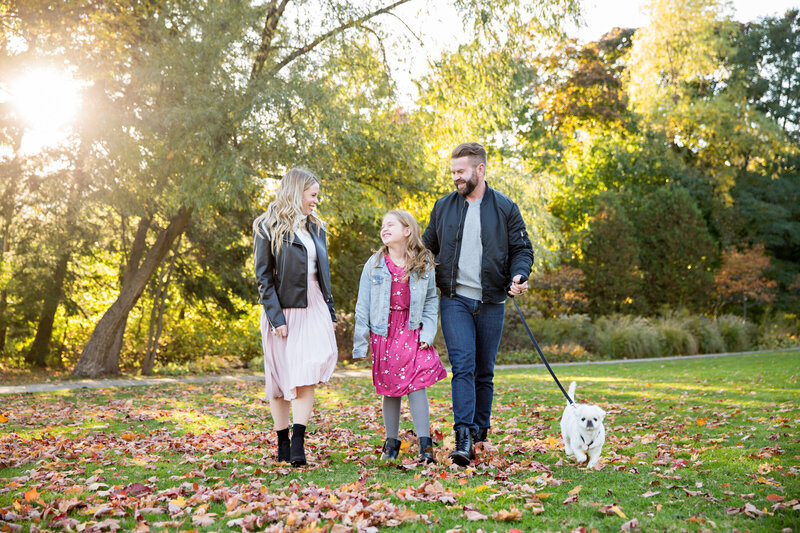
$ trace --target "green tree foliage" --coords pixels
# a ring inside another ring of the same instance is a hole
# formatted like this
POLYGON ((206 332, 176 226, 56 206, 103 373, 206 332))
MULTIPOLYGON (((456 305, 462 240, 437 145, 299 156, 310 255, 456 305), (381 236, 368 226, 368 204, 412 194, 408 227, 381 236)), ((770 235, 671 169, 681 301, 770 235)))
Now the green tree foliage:
POLYGON ((639 261, 644 275, 643 294, 651 309, 657 310, 663 306, 674 308, 705 309, 710 301, 713 276, 711 270, 715 260, 716 246, 712 240, 705 221, 695 201, 686 189, 663 187, 645 196, 639 209, 631 214, 639 244, 639 261))
POLYGON ((800 305, 790 287, 800 272, 800 172, 795 168, 789 167, 776 176, 749 173, 741 175, 731 193, 735 203, 730 209, 730 216, 738 242, 751 246, 759 243, 763 244, 771 261, 771 267, 767 273, 768 277, 778 282, 776 306, 794 312, 800 311, 800 305))
POLYGON ((584 288, 589 304, 589 310, 594 314, 629 313, 640 312, 646 308, 646 303, 640 300, 642 285, 642 274, 639 257, 640 253, 634 226, 629 219, 617 194, 609 192, 598 196, 598 210, 589 222, 589 228, 584 244, 582 264, 585 278, 584 288))
POLYGON ((536 101, 543 114, 543 121, 551 135, 556 134, 569 135, 578 130, 617 129, 630 120, 626 96, 622 88, 622 73, 624 69, 624 57, 630 47, 634 30, 616 28, 597 41, 581 45, 574 39, 561 42, 548 53, 534 58, 533 64, 537 77, 536 101))
POLYGON ((572 143, 565 155, 565 167, 561 173, 563 177, 551 202, 551 211, 563 222, 569 239, 572 244, 579 242, 588 225, 589 218, 597 211, 597 197, 605 191, 622 192, 621 200, 630 201, 669 183, 679 181, 685 173, 685 164, 669 152, 665 153, 659 138, 648 134, 628 132, 624 130, 601 130, 586 135, 572 143))
POLYGON ((672 147, 688 161, 705 169, 713 169, 708 174, 720 194, 726 194, 732 185, 737 171, 755 168, 768 162, 784 148, 783 134, 773 122, 748 101, 745 88, 732 74, 725 61, 734 54, 739 28, 730 18, 728 4, 720 0, 653 0, 647 5, 651 23, 636 32, 625 72, 626 89, 633 109, 642 116, 645 127, 664 134, 672 147))
MULTIPOLYGON (((436 63, 433 72, 420 83, 419 109, 414 119, 423 135, 422 140, 429 173, 437 178, 437 194, 453 190, 449 170, 449 156, 453 148, 462 142, 480 140, 486 145, 488 153, 487 180, 490 185, 506 194, 519 204, 533 243, 535 260, 538 265, 553 263, 560 239, 557 228, 545 202, 553 191, 553 177, 537 162, 538 142, 542 135, 541 125, 536 117, 531 115, 532 85, 532 72, 517 49, 508 47, 486 49, 476 40, 436 63)), ((427 215, 435 197, 430 196, 427 215)))
POLYGON ((568 265, 562 265, 554 269, 548 269, 535 275, 531 281, 531 285, 535 296, 533 303, 541 314, 546 317, 555 317, 566 315, 584 313, 587 309, 587 300, 584 288, 585 284, 585 277, 582 270, 568 265))
MULTIPOLYGON (((75 369, 78 375, 94 375, 104 370, 102 363, 129 312, 175 239, 184 232, 190 220, 200 225, 223 210, 249 205, 256 191, 257 178, 268 179, 289 166, 301 163, 317 152, 324 153, 331 140, 319 126, 326 121, 338 124, 336 131, 347 131, 347 117, 357 126, 362 109, 335 101, 349 83, 375 97, 374 84, 364 86, 346 76, 348 64, 341 60, 357 48, 359 37, 354 42, 347 32, 390 10, 394 6, 368 5, 304 5, 287 9, 286 2, 260 5, 238 2, 166 3, 164 15, 146 25, 148 40, 137 49, 143 60, 134 63, 130 75, 140 98, 134 106, 134 124, 121 142, 131 146, 127 153, 138 154, 127 161, 124 184, 131 200, 139 195, 146 201, 125 204, 140 220, 155 214, 164 221, 158 235, 130 276, 124 276, 120 297, 99 322, 75 369), (326 62, 338 60, 339 70, 328 75, 326 62), (318 17, 303 16, 313 9, 318 17), (324 21, 323 27, 317 27, 314 20, 324 21)), ((340 146, 336 156, 347 157, 349 151, 340 146)), ((320 163, 315 170, 325 177, 326 168, 320 163)))
POLYGON ((800 141, 800 9, 790 9, 782 16, 767 17, 743 25, 736 41, 736 52, 730 59, 735 75, 741 77, 741 81, 746 84, 748 100, 778 124, 797 146, 800 141))

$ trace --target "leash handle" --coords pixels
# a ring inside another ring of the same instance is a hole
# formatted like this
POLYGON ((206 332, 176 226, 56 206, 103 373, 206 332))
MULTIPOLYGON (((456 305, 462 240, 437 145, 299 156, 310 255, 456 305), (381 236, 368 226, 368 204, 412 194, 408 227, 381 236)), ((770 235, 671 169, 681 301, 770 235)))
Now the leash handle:
MULTIPOLYGON (((517 311, 528 334, 538 354, 548 370, 550 374, 571 406, 575 405, 573 400, 570 397, 558 379, 553 371, 539 346, 532 332, 529 327, 525 318, 515 298, 513 300, 517 311)), ((525 276, 521 276, 520 283, 526 282, 527 277, 525 276)))

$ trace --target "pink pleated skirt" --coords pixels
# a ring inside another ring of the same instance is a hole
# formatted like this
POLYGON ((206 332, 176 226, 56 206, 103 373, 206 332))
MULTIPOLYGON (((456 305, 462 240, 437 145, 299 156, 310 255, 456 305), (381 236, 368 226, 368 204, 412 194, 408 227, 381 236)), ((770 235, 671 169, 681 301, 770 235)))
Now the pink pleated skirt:
POLYGON ((283 313, 286 319, 288 337, 279 337, 271 331, 270 324, 265 312, 262 307, 260 323, 264 356, 265 382, 265 399, 282 398, 288 401, 295 398, 297 387, 320 384, 329 380, 335 368, 338 356, 337 345, 330 312, 315 276, 308 276, 308 308, 284 308, 283 313))

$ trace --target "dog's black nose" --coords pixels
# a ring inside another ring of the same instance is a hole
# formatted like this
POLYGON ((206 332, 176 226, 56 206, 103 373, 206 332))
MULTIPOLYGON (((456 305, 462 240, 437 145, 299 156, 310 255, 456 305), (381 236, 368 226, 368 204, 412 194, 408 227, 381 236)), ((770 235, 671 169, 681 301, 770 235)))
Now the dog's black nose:
POLYGON ((587 428, 589 428, 593 427, 593 423, 592 420, 588 420, 586 426, 587 424, 587 428))

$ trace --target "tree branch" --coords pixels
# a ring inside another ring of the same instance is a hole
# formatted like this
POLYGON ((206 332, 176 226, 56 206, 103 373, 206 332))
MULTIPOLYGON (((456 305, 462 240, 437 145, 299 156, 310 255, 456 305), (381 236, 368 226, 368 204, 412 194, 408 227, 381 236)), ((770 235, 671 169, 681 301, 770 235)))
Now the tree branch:
POLYGON ((262 32, 260 45, 251 70, 250 80, 254 79, 261 71, 272 50, 272 41, 276 29, 289 0, 282 0, 278 6, 276 0, 271 0, 268 9, 267 17, 262 32))
POLYGON ((296 49, 270 69, 269 74, 271 76, 277 74, 282 68, 290 63, 295 59, 307 53, 323 42, 343 32, 348 29, 358 26, 371 19, 381 14, 388 13, 398 6, 411 0, 397 0, 392 4, 367 14, 359 18, 350 21, 331 30, 315 39, 309 43, 301 47, 296 49))

